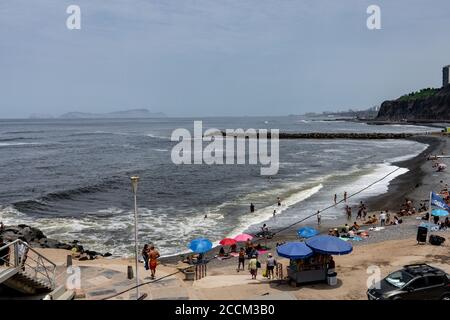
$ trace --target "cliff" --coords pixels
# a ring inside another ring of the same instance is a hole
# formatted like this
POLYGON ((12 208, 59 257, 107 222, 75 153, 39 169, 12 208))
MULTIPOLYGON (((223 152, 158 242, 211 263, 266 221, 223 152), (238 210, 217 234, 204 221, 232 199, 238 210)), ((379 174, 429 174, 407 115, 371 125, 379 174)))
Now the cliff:
POLYGON ((387 101, 383 102, 378 113, 376 120, 381 121, 450 121, 450 85, 440 89, 425 89, 418 92, 403 96, 397 100, 387 101))

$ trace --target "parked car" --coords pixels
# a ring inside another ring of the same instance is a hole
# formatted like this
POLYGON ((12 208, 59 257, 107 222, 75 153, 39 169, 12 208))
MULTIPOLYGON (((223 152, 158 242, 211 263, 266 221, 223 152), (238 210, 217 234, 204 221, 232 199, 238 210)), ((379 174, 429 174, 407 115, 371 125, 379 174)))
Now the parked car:
POLYGON ((369 300, 450 300, 450 275, 442 270, 426 264, 414 264, 404 266, 402 270, 395 271, 369 289, 367 295, 369 300))

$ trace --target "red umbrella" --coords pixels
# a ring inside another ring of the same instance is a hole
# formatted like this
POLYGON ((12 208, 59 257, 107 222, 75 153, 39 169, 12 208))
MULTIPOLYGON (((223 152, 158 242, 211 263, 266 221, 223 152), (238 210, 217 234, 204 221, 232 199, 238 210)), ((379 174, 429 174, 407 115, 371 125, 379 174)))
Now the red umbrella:
POLYGON ((236 244, 237 241, 233 239, 229 238, 225 238, 223 239, 219 242, 219 243, 224 246, 230 246, 236 244))

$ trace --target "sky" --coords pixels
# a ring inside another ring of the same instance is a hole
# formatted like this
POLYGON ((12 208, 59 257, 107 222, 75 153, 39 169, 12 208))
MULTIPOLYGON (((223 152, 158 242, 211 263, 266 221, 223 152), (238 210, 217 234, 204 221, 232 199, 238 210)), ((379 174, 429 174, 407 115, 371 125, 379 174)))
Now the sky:
POLYGON ((441 67, 450 64, 450 0, 345 0, 69 0, 0 0, 0 118, 20 118, 35 114, 58 115, 73 111, 100 113, 139 108, 143 108, 173 116, 254 116, 299 114, 332 110, 365 109, 424 87, 441 87, 441 67), (81 30, 70 30, 66 27, 67 7, 74 4, 81 8, 81 30), (381 10, 381 30, 369 30, 366 25, 368 5, 377 4, 381 10))

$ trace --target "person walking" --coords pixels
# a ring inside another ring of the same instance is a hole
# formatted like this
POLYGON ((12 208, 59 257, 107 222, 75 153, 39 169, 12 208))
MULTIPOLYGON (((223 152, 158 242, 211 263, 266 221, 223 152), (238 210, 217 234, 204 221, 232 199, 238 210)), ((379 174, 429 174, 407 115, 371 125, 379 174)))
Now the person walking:
POLYGON ((151 279, 155 279, 156 269, 156 268, 158 264, 158 259, 160 256, 159 252, 155 248, 153 245, 149 247, 151 248, 150 249, 148 254, 149 262, 149 267, 151 271, 151 279))
POLYGON ((274 269, 276 265, 276 261, 273 257, 271 253, 268 253, 268 258, 266 264, 266 274, 268 279, 274 279, 274 269))
POLYGON ((321 215, 320 211, 317 211, 317 221, 319 227, 321 224, 321 215))
POLYGON ((258 264, 259 262, 256 255, 252 255, 252 256, 249 262, 248 267, 249 270, 252 277, 252 279, 256 279, 257 275, 258 264))

